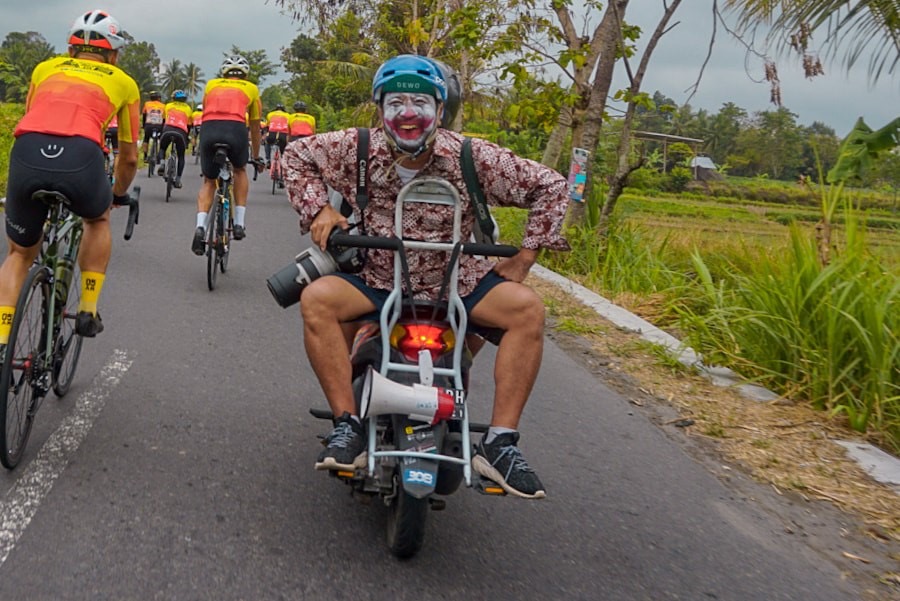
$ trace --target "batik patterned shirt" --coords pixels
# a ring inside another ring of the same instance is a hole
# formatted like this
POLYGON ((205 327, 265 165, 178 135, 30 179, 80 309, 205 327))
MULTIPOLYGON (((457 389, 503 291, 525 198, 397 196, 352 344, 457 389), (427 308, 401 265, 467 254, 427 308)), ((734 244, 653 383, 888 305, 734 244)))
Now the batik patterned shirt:
MULTIPOLYGON (((522 248, 568 250, 569 246, 560 233, 568 204, 568 183, 561 174, 535 161, 519 157, 509 150, 481 139, 472 139, 473 161, 488 205, 525 208, 529 211, 522 248)), ((360 210, 355 201, 357 180, 357 129, 348 129, 300 139, 288 145, 283 159, 286 187, 291 204, 300 216, 300 231, 307 234, 313 220, 328 202, 327 185, 336 190, 350 203, 358 216, 360 210)), ((403 185, 394 166, 395 161, 381 128, 370 131, 367 186, 369 199, 363 215, 367 234, 375 236, 395 236, 395 200, 403 185)), ((415 177, 435 176, 446 179, 459 191, 462 203, 462 239, 468 239, 477 225, 474 209, 468 194, 459 159, 464 136, 440 128, 435 140, 432 157, 415 177)), ((452 237, 453 207, 411 202, 404 215, 404 237, 427 241, 446 241, 452 237)), ((434 299, 440 290, 446 265, 446 254, 411 250, 408 254, 411 279, 417 297, 434 299)), ((370 249, 361 275, 369 287, 389 290, 393 288, 393 252, 370 249)), ((462 255, 458 286, 461 297, 470 294, 481 278, 492 269, 495 261, 482 257, 462 255)))

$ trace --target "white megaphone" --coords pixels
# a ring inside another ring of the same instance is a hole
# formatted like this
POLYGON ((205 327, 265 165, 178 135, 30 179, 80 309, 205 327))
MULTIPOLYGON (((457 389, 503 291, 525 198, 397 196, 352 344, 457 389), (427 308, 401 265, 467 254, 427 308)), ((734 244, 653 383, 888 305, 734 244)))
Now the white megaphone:
POLYGON ((432 424, 455 417, 461 417, 461 411, 457 411, 457 404, 462 405, 462 401, 454 391, 420 384, 407 385, 396 383, 381 375, 370 366, 366 374, 362 389, 360 413, 361 418, 385 414, 399 414, 408 415, 411 419, 432 424))

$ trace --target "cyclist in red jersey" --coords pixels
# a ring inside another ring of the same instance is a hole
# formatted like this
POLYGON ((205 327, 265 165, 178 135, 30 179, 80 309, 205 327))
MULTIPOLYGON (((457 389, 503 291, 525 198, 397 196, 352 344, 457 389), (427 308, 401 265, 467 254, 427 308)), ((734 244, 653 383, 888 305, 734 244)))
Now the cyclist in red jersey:
POLYGON ((220 77, 207 82, 203 99, 204 112, 200 140, 200 153, 201 169, 204 179, 198 197, 198 211, 196 219, 196 227, 192 242, 192 252, 199 256, 205 252, 205 226, 208 212, 213 202, 218 169, 214 162, 217 142, 229 144, 228 158, 234 171, 234 240, 241 240, 246 236, 245 217, 249 183, 246 167, 251 155, 257 158, 253 161, 257 167, 264 162, 259 158, 261 105, 258 87, 247 79, 251 67, 246 59, 240 56, 226 58, 220 69, 220 77))
POLYGON ((84 233, 78 259, 82 274, 80 302, 76 319, 76 330, 79 335, 93 337, 104 329, 96 308, 111 253, 110 205, 128 204, 128 189, 135 175, 138 163, 137 140, 139 125, 140 94, 135 80, 115 66, 119 50, 126 44, 119 23, 105 11, 95 10, 78 17, 69 31, 68 55, 49 59, 36 66, 32 74, 24 115, 14 130, 15 141, 10 152, 6 210, 6 231, 10 251, 0 267, 0 346, 7 344, 15 304, 22 284, 39 250, 48 208, 44 203, 32 200, 32 194, 41 188, 65 193, 71 202, 70 209, 84 220, 84 233), (104 131, 114 116, 118 116, 119 157, 115 167, 115 183, 111 186, 104 169, 104 131))

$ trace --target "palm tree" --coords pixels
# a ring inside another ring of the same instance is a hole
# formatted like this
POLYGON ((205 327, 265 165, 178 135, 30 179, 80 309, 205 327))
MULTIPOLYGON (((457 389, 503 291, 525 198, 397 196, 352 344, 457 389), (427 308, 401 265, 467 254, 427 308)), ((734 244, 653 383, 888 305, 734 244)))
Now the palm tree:
POLYGON ((205 84, 206 80, 202 71, 195 63, 189 63, 183 67, 183 73, 186 80, 183 88, 189 97, 193 100, 197 94, 203 91, 203 84, 205 84))
POLYGON ((769 40, 779 40, 779 50, 783 51, 790 48, 802 54, 807 72, 816 65, 807 65, 807 59, 819 60, 806 48, 814 32, 825 33, 822 48, 826 55, 836 56, 839 46, 843 47, 845 68, 850 70, 859 58, 871 51, 868 68, 869 77, 876 82, 885 69, 892 74, 900 59, 900 4, 895 0, 808 0, 802 2, 795 0, 725 0, 725 7, 737 15, 742 29, 753 30, 762 26, 771 27, 769 40))
POLYGON ((163 66, 163 72, 160 78, 160 83, 162 87, 162 92, 165 98, 170 98, 174 91, 183 87, 186 79, 183 67, 179 59, 173 58, 171 61, 163 66))

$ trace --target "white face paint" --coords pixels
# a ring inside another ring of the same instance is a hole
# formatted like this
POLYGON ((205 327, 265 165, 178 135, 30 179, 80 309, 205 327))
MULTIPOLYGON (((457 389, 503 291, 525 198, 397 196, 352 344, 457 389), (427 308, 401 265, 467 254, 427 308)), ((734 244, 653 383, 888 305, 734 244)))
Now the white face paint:
POLYGON ((438 104, 435 97, 427 94, 413 93, 390 92, 385 94, 382 107, 384 128, 395 142, 400 150, 410 153, 418 151, 435 131, 438 125, 438 104))

